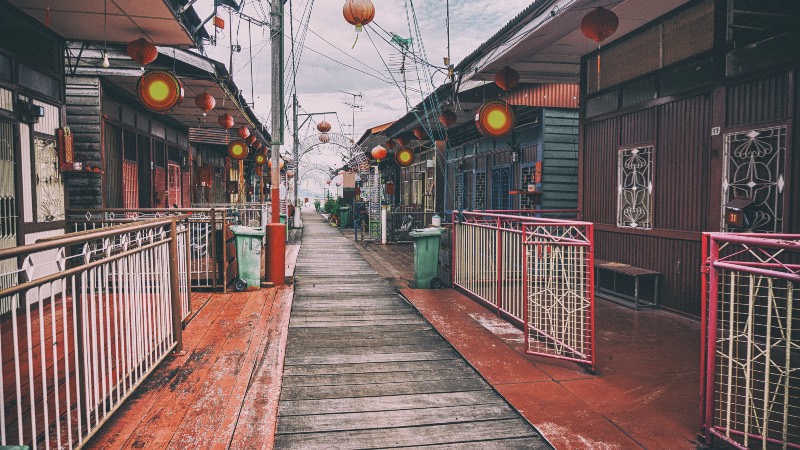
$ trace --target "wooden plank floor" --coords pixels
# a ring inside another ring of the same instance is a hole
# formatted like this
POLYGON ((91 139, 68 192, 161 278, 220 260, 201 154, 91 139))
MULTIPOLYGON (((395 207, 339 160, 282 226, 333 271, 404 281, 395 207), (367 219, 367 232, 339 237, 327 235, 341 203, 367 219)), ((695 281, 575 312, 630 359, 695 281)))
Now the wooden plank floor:
POLYGON ((378 275, 344 236, 309 210, 304 216, 304 234, 295 272, 296 282, 286 352, 283 382, 279 406, 275 448, 283 449, 419 447, 479 449, 484 448, 551 448, 528 423, 497 394, 452 348, 415 309, 408 304, 385 279, 378 275))

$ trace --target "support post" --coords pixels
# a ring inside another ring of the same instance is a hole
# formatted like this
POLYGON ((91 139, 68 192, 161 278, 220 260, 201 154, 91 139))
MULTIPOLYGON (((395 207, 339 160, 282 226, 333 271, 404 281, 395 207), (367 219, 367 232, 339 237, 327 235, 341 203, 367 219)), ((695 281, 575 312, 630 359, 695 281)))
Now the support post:
POLYGON ((182 327, 181 308, 181 301, 179 281, 177 221, 173 219, 171 222, 169 231, 170 239, 168 247, 170 271, 169 273, 171 297, 171 307, 173 335, 176 343, 175 352, 179 352, 183 351, 182 327))
POLYGON ((382 244, 386 245, 387 243, 387 213, 388 213, 386 208, 381 208, 381 240, 382 244))
POLYGON ((272 131, 271 156, 272 166, 270 171, 271 179, 271 210, 272 214, 271 223, 265 226, 267 245, 265 253, 267 273, 267 280, 277 286, 283 285, 285 277, 285 227, 280 222, 280 169, 279 165, 280 147, 283 142, 283 117, 284 105, 283 90, 284 86, 283 79, 283 1, 273 1, 271 5, 272 69, 272 131))

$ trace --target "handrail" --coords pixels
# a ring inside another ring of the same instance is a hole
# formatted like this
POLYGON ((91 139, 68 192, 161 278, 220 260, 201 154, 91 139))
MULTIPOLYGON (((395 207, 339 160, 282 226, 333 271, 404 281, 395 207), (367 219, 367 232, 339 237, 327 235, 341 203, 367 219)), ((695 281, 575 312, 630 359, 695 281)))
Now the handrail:
MULTIPOLYGON (((188 215, 178 215, 167 218, 158 218, 136 221, 129 221, 106 227, 102 230, 120 230, 133 223, 146 224, 155 221, 174 219, 178 220, 182 220, 189 217, 188 215)), ((88 229, 62 234, 64 235, 46 237, 37 239, 35 243, 49 242, 67 237, 80 236, 93 233, 97 231, 96 229, 88 229)), ((114 220, 124 220, 122 219, 114 219, 112 220, 101 220, 105 222, 110 222, 114 220)))
POLYGON ((25 254, 49 250, 57 248, 89 241, 96 240, 117 235, 121 232, 129 232, 157 228, 157 227, 171 224, 175 219, 175 217, 165 219, 156 219, 131 223, 130 225, 124 224, 117 228, 108 227, 97 230, 92 230, 90 234, 73 236, 67 235, 59 236, 55 239, 17 247, 0 250, 0 259, 13 258, 25 254))
POLYGON ((539 222, 556 225, 560 222, 568 222, 574 225, 592 225, 592 223, 573 219, 556 219, 524 216, 509 214, 503 214, 482 212, 470 211, 464 211, 454 210, 453 214, 459 214, 463 216, 495 218, 511 220, 523 222, 539 222))

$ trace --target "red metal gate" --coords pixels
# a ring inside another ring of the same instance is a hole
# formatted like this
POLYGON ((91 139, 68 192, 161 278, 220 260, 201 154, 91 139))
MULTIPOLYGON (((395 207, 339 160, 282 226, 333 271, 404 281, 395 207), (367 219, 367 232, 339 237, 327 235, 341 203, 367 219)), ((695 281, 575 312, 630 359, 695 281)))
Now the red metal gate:
MULTIPOLYGON (((489 213, 455 212, 453 240, 453 283, 459 289, 490 307, 524 329, 526 353, 574 361, 589 365, 593 370, 595 361, 594 316, 594 259, 593 224, 585 222, 489 213)), ((550 211, 541 211, 542 216, 550 211)))
POLYGON ((800 235, 707 233, 703 237, 703 294, 702 314, 701 393, 701 428, 708 445, 716 438, 739 448, 800 448, 800 367, 800 329, 800 309, 795 302, 800 298, 800 235))

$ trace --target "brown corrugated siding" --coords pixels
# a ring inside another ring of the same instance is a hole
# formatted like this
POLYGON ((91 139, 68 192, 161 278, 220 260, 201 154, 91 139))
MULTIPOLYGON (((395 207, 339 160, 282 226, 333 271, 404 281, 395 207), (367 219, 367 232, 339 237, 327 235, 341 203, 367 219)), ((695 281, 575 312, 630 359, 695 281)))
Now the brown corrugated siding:
POLYGON ((687 231, 702 231, 708 203, 709 178, 708 159, 709 152, 711 104, 710 95, 702 95, 660 106, 658 114, 658 136, 654 150, 655 158, 654 195, 654 228, 687 231))
POLYGON ((726 127, 737 127, 752 124, 775 121, 787 118, 788 86, 788 78, 786 72, 776 75, 736 85, 729 86, 726 91, 726 127))
POLYGON ((638 111, 621 117, 620 146, 630 146, 635 144, 652 143, 655 139, 655 108, 649 108, 649 109, 638 111))
POLYGON ((509 104, 516 105, 536 107, 571 108, 578 108, 579 86, 576 84, 538 84, 534 85, 524 85, 511 91, 505 99, 509 104))
POLYGON ((595 231, 595 258, 628 264, 661 272, 662 276, 660 280, 659 298, 660 306, 699 317, 700 309, 700 267, 701 243, 697 241, 688 241, 601 231, 595 231))
POLYGON ((586 125, 584 129, 584 151, 583 155, 584 175, 582 208, 584 221, 616 225, 617 158, 618 142, 618 119, 613 118, 586 125))

